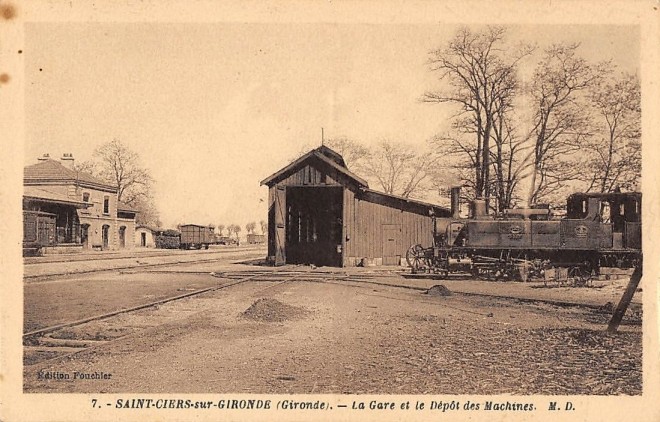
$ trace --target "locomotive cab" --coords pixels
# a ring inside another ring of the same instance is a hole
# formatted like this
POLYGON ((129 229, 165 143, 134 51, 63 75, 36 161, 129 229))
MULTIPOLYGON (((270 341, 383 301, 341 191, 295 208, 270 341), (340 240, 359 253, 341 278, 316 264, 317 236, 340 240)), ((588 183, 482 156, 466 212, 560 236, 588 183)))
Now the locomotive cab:
POLYGON ((567 219, 582 220, 600 223, 606 230, 611 232, 612 244, 612 249, 641 249, 641 193, 636 192, 626 193, 577 193, 570 196, 567 200, 567 219))

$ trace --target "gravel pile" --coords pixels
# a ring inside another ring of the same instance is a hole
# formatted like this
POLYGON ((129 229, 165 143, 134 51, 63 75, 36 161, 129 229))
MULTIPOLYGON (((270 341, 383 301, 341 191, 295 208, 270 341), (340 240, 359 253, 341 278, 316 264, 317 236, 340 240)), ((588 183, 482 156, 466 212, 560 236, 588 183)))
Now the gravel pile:
POLYGON ((429 295, 434 296, 450 296, 453 294, 452 293, 446 286, 442 285, 435 285, 428 289, 426 293, 429 295))
POLYGON ((307 312, 305 309, 285 304, 275 299, 269 298, 261 298, 256 301, 246 310, 241 314, 243 318, 265 322, 282 322, 303 317, 307 312))

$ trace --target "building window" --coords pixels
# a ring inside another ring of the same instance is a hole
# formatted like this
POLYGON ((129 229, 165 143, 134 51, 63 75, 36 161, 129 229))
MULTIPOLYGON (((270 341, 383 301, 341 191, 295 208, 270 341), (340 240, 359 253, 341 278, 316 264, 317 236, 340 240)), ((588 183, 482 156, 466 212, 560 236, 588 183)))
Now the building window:
POLYGON ((89 202, 90 200, 90 194, 88 192, 84 192, 82 198, 83 202, 89 202))
POLYGON ((104 198, 103 209, 103 213, 105 214, 109 214, 109 196, 105 196, 104 198))

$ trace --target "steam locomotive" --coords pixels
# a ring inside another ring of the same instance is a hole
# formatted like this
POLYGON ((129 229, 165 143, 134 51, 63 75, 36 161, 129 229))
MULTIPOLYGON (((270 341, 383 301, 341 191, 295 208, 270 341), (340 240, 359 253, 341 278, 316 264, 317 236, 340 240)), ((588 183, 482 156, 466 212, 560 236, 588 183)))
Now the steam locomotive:
POLYGON ((425 248, 421 245, 412 245, 407 252, 406 259, 413 273, 433 273, 446 276, 451 273, 467 272, 479 278, 492 279, 521 279, 525 281, 532 277, 569 280, 576 284, 585 284, 604 267, 630 268, 640 264, 642 236, 641 215, 641 192, 613 193, 574 193, 567 198, 566 215, 562 218, 555 218, 549 206, 534 208, 507 209, 499 216, 488 215, 486 202, 479 199, 470 202, 470 218, 461 218, 459 214, 460 188, 452 188, 452 218, 435 218, 433 246, 425 248))

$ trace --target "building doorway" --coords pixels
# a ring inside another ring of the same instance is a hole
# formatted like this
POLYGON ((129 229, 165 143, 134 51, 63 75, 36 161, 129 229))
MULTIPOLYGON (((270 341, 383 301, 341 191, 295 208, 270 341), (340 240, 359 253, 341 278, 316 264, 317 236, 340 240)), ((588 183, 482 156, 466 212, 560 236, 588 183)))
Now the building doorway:
POLYGON ((146 247, 146 233, 144 232, 143 231, 140 235, 140 246, 142 247, 146 247))
POLYGON ((82 224, 81 227, 81 243, 83 247, 83 249, 89 249, 89 229, 90 225, 88 224, 82 224))
POLYGON ((312 264, 320 266, 342 266, 343 202, 343 187, 287 187, 286 192, 286 262, 297 264, 312 264))
POLYGON ((383 251, 383 265, 400 265, 401 257, 400 251, 401 249, 401 242, 400 238, 401 232, 401 225, 395 224, 383 224, 382 227, 383 251))
POLYGON ((109 248, 109 225, 103 225, 102 228, 102 249, 105 250, 109 248))
POLYGON ((125 237, 126 231, 126 226, 121 226, 119 229, 119 247, 123 249, 124 248, 126 247, 126 241, 125 237))

